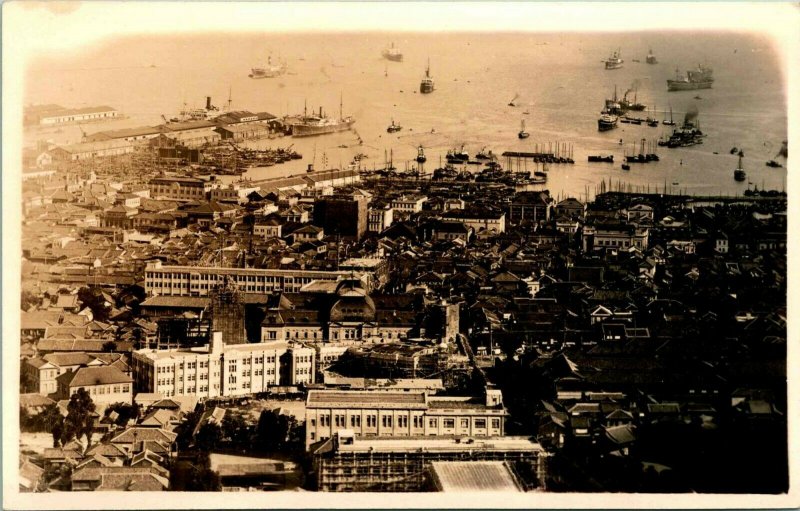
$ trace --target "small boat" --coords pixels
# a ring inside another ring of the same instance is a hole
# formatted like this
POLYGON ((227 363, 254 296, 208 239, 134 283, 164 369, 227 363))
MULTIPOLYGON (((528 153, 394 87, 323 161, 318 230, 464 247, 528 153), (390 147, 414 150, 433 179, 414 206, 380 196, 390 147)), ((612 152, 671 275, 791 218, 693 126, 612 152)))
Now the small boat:
POLYGON ((743 151, 744 150, 740 148, 738 154, 740 157, 744 157, 745 156, 743 151))
POLYGON ((641 62, 640 61, 639 59, 632 59, 632 62, 637 63, 641 62))
POLYGON ((646 58, 646 63, 649 64, 657 64, 658 62, 655 56, 652 51, 650 48, 648 54, 646 58))
POLYGON ((612 155, 605 156, 599 155, 589 155, 588 158, 588 162, 598 162, 613 163, 614 161, 614 156, 612 155))
POLYGON ((766 162, 766 166, 774 168, 781 168, 782 166, 781 164, 773 160, 770 160, 766 162))
POLYGON ((390 125, 387 129, 387 133, 394 133, 399 131, 402 130, 402 126, 398 124, 395 123, 393 119, 392 120, 390 125))
POLYGON ((630 170, 630 165, 626 164, 623 163, 621 166, 622 169, 625 170, 630 170))
POLYGON ((663 125, 674 126, 675 124, 673 117, 671 105, 670 106, 670 117, 669 121, 665 118, 662 122, 663 125))
POLYGON ((673 182, 672 184, 673 186, 677 186, 681 183, 677 182, 673 182))
POLYGON ((697 100, 701 100, 702 98, 702 97, 698 95, 699 96, 695 96, 694 99, 697 100))
POLYGON ((734 146, 730 151, 730 154, 734 154, 737 153, 738 149, 738 148, 734 146))
POLYGON ((529 115, 530 112, 526 110, 526 111, 521 112, 524 114, 522 115, 529 115))
POLYGON ((517 93, 512 100, 508 103, 508 106, 514 107, 518 106, 515 103, 515 102, 519 97, 519 95, 517 93))
POLYGON ((492 159, 492 152, 490 151, 487 153, 485 152, 486 148, 484 147, 475 156, 475 158, 481 160, 485 160, 492 159))
POLYGON ((742 155, 740 154, 737 168, 734 171, 734 179, 737 181, 744 181, 746 178, 746 173, 743 168, 742 163, 742 155))
POLYGON ((519 132, 518 133, 518 138, 521 139, 525 139, 529 137, 529 133, 525 131, 525 124, 524 120, 522 121, 521 122, 521 128, 519 132))

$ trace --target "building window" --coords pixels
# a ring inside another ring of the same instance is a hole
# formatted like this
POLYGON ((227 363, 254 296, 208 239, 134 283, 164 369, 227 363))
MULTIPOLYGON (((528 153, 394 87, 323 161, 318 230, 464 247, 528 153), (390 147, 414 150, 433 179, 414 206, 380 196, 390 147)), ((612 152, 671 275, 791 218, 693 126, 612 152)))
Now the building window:
POLYGON ((434 418, 430 418, 432 419, 429 419, 429 427, 432 428, 438 428, 438 419, 434 418))
POLYGON ((454 428, 455 426, 455 419, 443 419, 443 427, 446 428, 454 428))
POLYGON ((469 419, 467 418, 461 418, 460 421, 461 428, 468 429, 469 427, 469 419))
POLYGON ((486 428, 486 419, 475 419, 474 424, 475 424, 475 428, 482 429, 482 428, 486 428))
POLYGON ((491 424, 493 429, 499 429, 500 427, 500 419, 494 418, 493 417, 491 424))

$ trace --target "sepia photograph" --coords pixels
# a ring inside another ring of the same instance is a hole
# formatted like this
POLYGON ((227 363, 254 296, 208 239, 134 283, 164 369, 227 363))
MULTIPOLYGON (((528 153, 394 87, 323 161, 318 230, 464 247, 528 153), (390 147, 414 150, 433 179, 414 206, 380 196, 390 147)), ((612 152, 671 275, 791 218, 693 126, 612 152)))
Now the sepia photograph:
POLYGON ((789 248, 789 141, 797 141, 800 6, 790 3, 690 3, 204 2, 17 1, 3 4, 3 499, 8 509, 195 508, 797 507, 797 362, 790 338, 789 248), (106 492, 137 492, 132 499, 106 492))

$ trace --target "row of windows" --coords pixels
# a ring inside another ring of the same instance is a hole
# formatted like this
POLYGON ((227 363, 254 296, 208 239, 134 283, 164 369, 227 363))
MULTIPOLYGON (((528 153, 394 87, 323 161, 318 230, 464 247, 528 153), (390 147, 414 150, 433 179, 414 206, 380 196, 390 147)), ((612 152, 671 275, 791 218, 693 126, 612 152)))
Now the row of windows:
MULTIPOLYGON (((334 427, 346 427, 346 419, 344 414, 337 414, 333 416, 334 427)), ((381 425, 385 428, 391 428, 393 425, 393 416, 384 414, 381 418, 381 425)), ((400 428, 408 428, 408 415, 397 415, 397 426, 400 428)), ((485 418, 477 418, 473 419, 474 429, 486 429, 487 422, 485 418)), ((455 418, 442 418, 442 427, 445 429, 451 429, 455 428, 455 418)), ((371 414, 366 416, 366 426, 373 429, 377 424, 377 415, 371 414)), ((331 426, 331 416, 326 414, 319 417, 319 424, 323 427, 331 426)), ((419 415, 414 415, 412 424, 414 428, 423 428, 423 416, 419 415)), ((350 427, 360 427, 361 423, 361 416, 357 415, 351 415, 350 427)), ((439 418, 428 418, 428 424, 429 428, 436 429, 439 425, 439 418)), ((467 429, 470 427, 470 418, 460 418, 460 428, 467 429)), ((498 430, 502 424, 499 418, 491 418, 491 427, 498 430)), ((313 428, 316 424, 315 419, 311 419, 311 425, 313 428)))
MULTIPOLYGON (((108 388, 104 386, 98 387, 89 387, 87 391, 91 395, 95 395, 114 394, 122 392, 125 393, 130 392, 130 384, 125 384, 121 385, 115 386, 108 388)), ((71 394, 75 394, 78 389, 72 389, 71 394)))

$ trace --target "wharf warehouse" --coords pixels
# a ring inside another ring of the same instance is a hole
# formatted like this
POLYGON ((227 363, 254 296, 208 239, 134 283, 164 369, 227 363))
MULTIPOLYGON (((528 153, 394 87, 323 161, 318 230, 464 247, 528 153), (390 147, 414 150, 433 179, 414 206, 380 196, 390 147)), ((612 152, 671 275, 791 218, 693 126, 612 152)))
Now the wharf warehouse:
POLYGON ((120 117, 119 111, 109 106, 102 106, 78 108, 67 108, 54 104, 27 107, 24 111, 24 125, 40 125, 44 126, 59 125, 116 119, 120 117))
POLYGON ((57 147, 50 150, 49 153, 54 161, 78 161, 98 157, 115 156, 134 152, 134 146, 129 142, 125 140, 108 140, 106 141, 86 142, 57 147))

